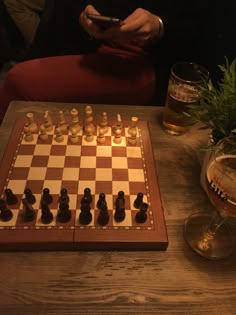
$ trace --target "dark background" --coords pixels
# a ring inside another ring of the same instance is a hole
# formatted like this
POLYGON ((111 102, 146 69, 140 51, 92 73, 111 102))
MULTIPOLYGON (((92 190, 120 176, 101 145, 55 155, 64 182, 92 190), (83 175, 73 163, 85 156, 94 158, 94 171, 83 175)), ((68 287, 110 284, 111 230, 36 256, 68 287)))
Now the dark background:
MULTIPOLYGON (((221 78, 221 74, 217 65, 225 63, 225 56, 231 61, 236 57, 236 0, 215 1, 211 0, 198 0, 194 1, 186 0, 165 0, 162 7, 157 7, 163 18, 166 29, 166 33, 163 39, 154 47, 148 47, 152 53, 157 75, 157 98, 154 104, 163 104, 166 92, 170 69, 175 62, 182 61, 190 61, 199 63, 206 67, 209 71, 213 82, 218 82, 221 78)), ((88 39, 78 27, 78 18, 76 10, 73 10, 73 6, 78 6, 79 0, 59 0, 55 1, 51 0, 46 1, 46 7, 41 17, 41 22, 34 41, 30 49, 26 51, 23 42, 23 38, 12 20, 5 10, 2 0, 0 0, 0 67, 11 60, 18 62, 39 57, 68 54, 85 53, 94 51, 99 43, 88 39)))

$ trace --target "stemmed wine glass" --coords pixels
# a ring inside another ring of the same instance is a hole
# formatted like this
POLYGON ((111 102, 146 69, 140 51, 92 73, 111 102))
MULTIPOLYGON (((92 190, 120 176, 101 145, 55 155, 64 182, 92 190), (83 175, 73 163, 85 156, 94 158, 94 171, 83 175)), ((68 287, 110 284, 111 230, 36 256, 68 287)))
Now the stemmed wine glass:
POLYGON ((184 228, 184 237, 186 241, 193 250, 205 258, 216 260, 229 256, 233 253, 235 245, 235 240, 230 227, 227 223, 227 219, 230 217, 236 217, 236 136, 231 136, 223 139, 215 145, 208 162, 205 172, 205 186, 208 196, 216 211, 212 214, 207 212, 201 212, 193 214, 185 221, 184 228))

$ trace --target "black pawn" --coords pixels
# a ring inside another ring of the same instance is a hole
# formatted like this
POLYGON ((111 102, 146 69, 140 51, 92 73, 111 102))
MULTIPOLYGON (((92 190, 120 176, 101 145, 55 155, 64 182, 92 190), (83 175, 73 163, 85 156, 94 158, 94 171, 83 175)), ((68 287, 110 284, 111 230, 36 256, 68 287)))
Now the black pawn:
POLYGON ((65 223, 69 221, 70 221, 71 217, 71 212, 69 208, 69 205, 67 196, 65 195, 63 196, 62 194, 60 201, 59 208, 57 216, 57 220, 61 223, 65 223))
POLYGON ((17 204, 18 200, 17 196, 14 194, 10 188, 6 188, 8 189, 5 189, 6 201, 8 205, 13 205, 17 204))
POLYGON ((136 209, 139 209, 141 204, 143 203, 143 193, 139 192, 137 195, 137 196, 133 204, 136 209))
POLYGON ((64 202, 62 203, 66 202, 69 203, 69 198, 68 193, 66 188, 62 188, 60 193, 59 202, 59 203, 64 202))
POLYGON ((29 188, 26 188, 24 191, 25 197, 29 204, 31 204, 31 205, 35 203, 36 201, 36 199, 32 192, 29 188))
POLYGON ((80 210, 81 210, 79 217, 79 223, 83 225, 87 225, 91 223, 92 219, 92 215, 90 211, 91 210, 90 203, 90 199, 85 196, 84 196, 81 201, 81 206, 80 210))
POLYGON ((0 215, 0 219, 5 222, 10 221, 12 219, 13 215, 12 211, 9 209, 7 207, 6 203, 4 199, 0 199, 0 211, 1 211, 0 215))
POLYGON ((144 223, 147 219, 147 213, 146 213, 148 209, 148 204, 146 203, 142 203, 140 206, 140 210, 136 213, 135 220, 138 223, 144 223))
POLYGON ((116 222, 122 222, 125 218, 126 215, 125 210, 125 202, 124 193, 123 191, 119 191, 118 196, 115 203, 115 212, 114 217, 116 222))
POLYGON ((24 220, 25 221, 30 222, 28 221, 33 221, 35 217, 36 213, 31 204, 28 202, 26 198, 22 199, 23 206, 24 220))
POLYGON ((46 202, 42 202, 41 205, 41 220, 43 224, 47 224, 51 223, 53 219, 53 215, 49 208, 48 204, 46 202))
POLYGON ((99 225, 104 226, 108 224, 109 220, 109 215, 107 206, 106 202, 100 206, 100 212, 98 216, 97 221, 99 225))
POLYGON ((90 205, 92 201, 92 197, 90 188, 85 188, 84 191, 84 197, 86 197, 88 201, 88 202, 90 205))
POLYGON ((104 193, 100 193, 99 196, 99 198, 96 205, 98 209, 102 209, 101 208, 104 204, 106 202, 105 198, 105 194, 104 193))
POLYGON ((50 190, 48 188, 44 188, 43 191, 42 198, 42 202, 48 204, 48 205, 52 203, 53 201, 53 199, 50 193, 50 190))

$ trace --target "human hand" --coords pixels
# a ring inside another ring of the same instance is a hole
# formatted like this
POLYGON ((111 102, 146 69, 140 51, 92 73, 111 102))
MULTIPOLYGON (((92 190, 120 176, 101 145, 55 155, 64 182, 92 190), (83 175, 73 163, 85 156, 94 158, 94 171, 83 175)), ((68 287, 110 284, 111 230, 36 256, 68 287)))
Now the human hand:
POLYGON ((93 21, 89 18, 89 14, 96 15, 100 15, 100 14, 92 5, 88 5, 85 9, 81 14, 79 19, 81 25, 88 34, 92 37, 97 39, 108 40, 114 39, 115 36, 116 38, 117 29, 119 28, 120 24, 115 25, 107 27, 101 23, 96 23, 98 22, 93 21), (109 28, 109 31, 106 30, 109 28))
POLYGON ((119 41, 124 41, 135 42, 141 46, 157 37, 157 38, 163 36, 163 24, 161 19, 157 16, 153 14, 148 11, 141 8, 138 8, 129 16, 124 20, 120 28, 119 32, 119 36, 115 39, 119 41))
POLYGON ((89 35, 94 38, 103 40, 110 41, 110 40, 122 43, 128 43, 132 42, 137 44, 141 46, 147 42, 159 36, 163 31, 163 27, 162 22, 159 17, 141 8, 136 9, 132 14, 125 19, 121 25, 113 26, 105 30, 101 29, 97 24, 90 20, 87 16, 88 13, 93 14, 100 14, 92 5, 88 5, 83 12, 80 17, 80 22, 82 26, 89 35))

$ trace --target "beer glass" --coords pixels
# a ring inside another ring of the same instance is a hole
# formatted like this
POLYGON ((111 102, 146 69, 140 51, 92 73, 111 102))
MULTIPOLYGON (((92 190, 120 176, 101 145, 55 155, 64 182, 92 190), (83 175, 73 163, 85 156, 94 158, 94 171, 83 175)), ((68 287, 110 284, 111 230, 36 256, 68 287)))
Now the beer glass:
POLYGON ((197 107, 199 101, 199 97, 202 89, 204 85, 206 85, 209 79, 209 74, 207 70, 200 65, 193 63, 184 62, 180 62, 172 66, 171 71, 168 87, 168 89, 164 111, 163 118, 163 127, 166 132, 171 135, 181 135, 187 132, 190 126, 190 119, 182 114, 183 112, 187 111, 187 106, 196 104, 197 107))
POLYGON ((214 148, 205 171, 205 175, 206 191, 210 200, 216 210, 212 213, 204 212, 199 212, 192 215, 185 221, 184 230, 184 237, 189 246, 197 253, 206 258, 214 260, 224 258, 231 255, 235 249, 235 238, 232 232, 229 224, 227 224, 227 219, 232 218, 236 218, 236 136, 230 136, 219 141, 214 148))

